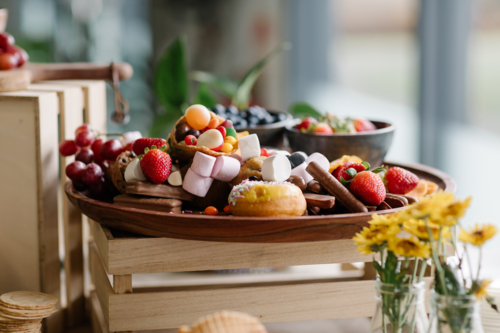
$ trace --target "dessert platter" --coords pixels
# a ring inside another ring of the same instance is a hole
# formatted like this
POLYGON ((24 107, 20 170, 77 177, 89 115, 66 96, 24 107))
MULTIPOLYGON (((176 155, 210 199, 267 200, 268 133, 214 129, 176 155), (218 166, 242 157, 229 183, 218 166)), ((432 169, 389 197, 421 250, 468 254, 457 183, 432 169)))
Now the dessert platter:
POLYGON ((261 148, 257 134, 237 133, 231 120, 213 112, 201 105, 191 105, 177 122, 166 140, 161 138, 142 138, 138 132, 125 133, 118 139, 105 141, 85 123, 75 131, 75 140, 60 142, 60 153, 64 156, 76 155, 76 161, 67 166, 66 174, 70 180, 66 185, 65 190, 70 201, 91 219, 109 227, 148 236, 223 242, 251 242, 258 243, 303 242, 348 239, 366 225, 373 213, 382 214, 391 213, 439 190, 454 191, 455 185, 452 179, 441 171, 422 165, 389 163, 373 166, 356 156, 340 156, 332 160, 317 152, 309 153, 261 148))

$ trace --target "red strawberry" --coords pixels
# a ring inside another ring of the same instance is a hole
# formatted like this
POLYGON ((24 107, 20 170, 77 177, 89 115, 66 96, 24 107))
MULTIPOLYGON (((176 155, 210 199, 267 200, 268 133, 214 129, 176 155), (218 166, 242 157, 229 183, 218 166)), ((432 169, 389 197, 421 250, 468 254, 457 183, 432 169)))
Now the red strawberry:
POLYGON ((419 180, 418 176, 407 170, 397 167, 393 167, 388 169, 385 175, 386 185, 389 192, 395 194, 405 194, 409 192, 415 188, 418 184, 419 180))
POLYGON ((350 161, 347 161, 346 163, 336 168, 332 173, 332 174, 336 179, 340 181, 341 177, 345 179, 344 180, 348 181, 352 179, 352 177, 345 171, 350 168, 354 168, 358 173, 362 171, 366 170, 366 168, 363 164, 359 163, 355 163, 350 161))
POLYGON ((144 154, 140 160, 140 165, 143 172, 146 178, 152 182, 156 184, 164 183, 170 175, 172 166, 172 161, 170 156, 166 153, 159 149, 158 150, 155 145, 154 149, 149 150, 144 154))
POLYGON ((312 133, 318 134, 327 135, 333 134, 333 130, 332 130, 331 126, 325 123, 318 123, 313 126, 312 133))
POLYGON ((165 146, 167 142, 163 139, 159 138, 141 138, 136 140, 133 144, 133 150, 136 155, 140 155, 145 153, 144 152, 145 148, 151 148, 153 145, 159 148, 165 146))
POLYGON ((353 121, 355 128, 357 132, 372 131, 377 129, 375 125, 371 122, 368 120, 360 118, 361 119, 356 119, 353 121))
POLYGON ((311 125, 312 124, 317 123, 316 119, 315 119, 311 117, 307 117, 303 119, 301 123, 296 126, 295 128, 301 131, 305 131, 306 132, 310 129, 311 125))
POLYGON ((376 206, 383 202, 386 196, 386 190, 382 181, 380 177, 376 174, 372 172, 368 171, 364 171, 357 174, 352 180, 349 186, 350 192, 358 199, 367 205, 376 206))

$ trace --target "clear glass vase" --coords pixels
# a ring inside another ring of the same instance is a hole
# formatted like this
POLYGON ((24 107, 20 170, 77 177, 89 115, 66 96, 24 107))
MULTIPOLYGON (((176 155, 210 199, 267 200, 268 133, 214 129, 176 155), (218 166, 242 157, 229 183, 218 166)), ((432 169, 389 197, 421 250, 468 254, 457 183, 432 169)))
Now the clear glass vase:
POLYGON ((430 300, 431 305, 430 312, 430 318, 429 333, 484 333, 481 321, 480 310, 480 302, 476 300, 475 295, 469 295, 456 297, 454 296, 443 296, 432 290, 430 300))
POLYGON ((426 333, 428 326, 428 319, 424 303, 425 297, 425 285, 424 281, 411 285, 406 284, 400 285, 387 284, 377 280, 375 285, 376 293, 376 310, 371 322, 371 332, 384 333, 426 333))

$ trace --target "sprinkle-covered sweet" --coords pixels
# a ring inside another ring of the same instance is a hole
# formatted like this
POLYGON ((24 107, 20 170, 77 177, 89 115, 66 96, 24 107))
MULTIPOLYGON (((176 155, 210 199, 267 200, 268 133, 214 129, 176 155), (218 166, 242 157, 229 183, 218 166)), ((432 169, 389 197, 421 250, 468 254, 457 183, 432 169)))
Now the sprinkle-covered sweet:
POLYGON ((276 197, 280 197, 286 196, 286 193, 280 193, 267 185, 290 185, 292 191, 297 190, 301 192, 301 190, 293 184, 289 182, 285 181, 274 182, 262 181, 253 181, 245 180, 238 185, 234 186, 229 195, 228 200, 229 204, 235 206, 238 199, 247 198, 248 200, 257 202, 260 201, 269 201, 276 197))

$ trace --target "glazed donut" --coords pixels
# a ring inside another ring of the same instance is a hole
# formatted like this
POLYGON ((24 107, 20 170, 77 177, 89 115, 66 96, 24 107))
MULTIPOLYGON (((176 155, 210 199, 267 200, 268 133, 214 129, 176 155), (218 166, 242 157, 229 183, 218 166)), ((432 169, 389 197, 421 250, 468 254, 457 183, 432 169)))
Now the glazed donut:
POLYGON ((254 181, 245 180, 240 184, 233 187, 228 199, 232 215, 238 216, 257 216, 274 217, 301 216, 305 213, 307 206, 305 199, 300 188, 293 184, 288 182, 276 182, 254 181))

